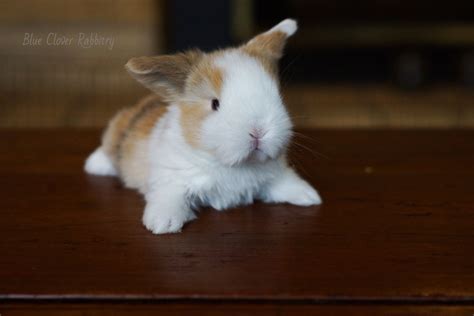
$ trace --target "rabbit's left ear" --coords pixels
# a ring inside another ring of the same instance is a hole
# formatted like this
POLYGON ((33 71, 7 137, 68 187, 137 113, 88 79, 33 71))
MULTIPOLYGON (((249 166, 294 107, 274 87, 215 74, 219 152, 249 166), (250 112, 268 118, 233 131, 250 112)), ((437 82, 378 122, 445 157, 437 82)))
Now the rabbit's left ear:
POLYGON ((125 67, 134 78, 148 88, 168 100, 172 100, 184 92, 185 83, 192 69, 202 57, 203 53, 197 50, 192 50, 184 53, 180 53, 172 55, 148 56, 136 57, 129 60, 125 67))
POLYGON ((242 49, 252 55, 267 58, 276 62, 281 58, 288 37, 289 37, 295 33, 297 29, 297 24, 295 20, 291 19, 286 19, 281 22, 266 32, 258 35, 252 39, 242 47, 242 49))

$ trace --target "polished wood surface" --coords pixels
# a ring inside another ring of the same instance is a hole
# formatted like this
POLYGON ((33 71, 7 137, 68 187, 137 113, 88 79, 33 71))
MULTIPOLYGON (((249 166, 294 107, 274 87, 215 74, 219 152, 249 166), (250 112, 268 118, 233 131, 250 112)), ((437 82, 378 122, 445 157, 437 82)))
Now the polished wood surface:
POLYGON ((0 306, 0 312, 4 310, 4 316, 22 316, 26 315, 41 316, 76 316, 80 315, 93 316, 148 316, 155 315, 176 316, 180 315, 189 316, 203 315, 208 316, 245 316, 249 315, 270 316, 290 315, 321 316, 331 315, 338 316, 387 316, 447 316, 464 315, 471 316, 474 312, 474 306, 416 306, 412 305, 406 306, 368 306, 353 305, 347 306, 304 304, 273 304, 265 303, 227 304, 214 304, 210 303, 196 304, 183 303, 179 304, 111 304, 107 304, 14 304, 0 306))
POLYGON ((332 307, 344 310, 343 306, 354 304, 364 313, 364 308, 393 308, 403 314, 410 310, 423 316, 430 307, 434 315, 471 314, 474 296, 474 131, 382 131, 324 130, 302 131, 292 151, 292 161, 306 178, 319 189, 324 201, 321 207, 302 208, 294 206, 257 204, 221 212, 205 209, 200 212, 199 219, 186 225, 181 234, 158 236, 150 234, 140 223, 144 201, 138 193, 124 188, 116 178, 86 175, 82 170, 84 158, 98 145, 99 131, 43 130, 13 131, 3 130, 0 134, 4 148, 0 153, 0 304, 31 304, 40 301, 85 303, 100 300, 111 302, 135 301, 144 302, 225 302, 229 304, 259 302, 278 305, 289 304, 289 308, 332 307))

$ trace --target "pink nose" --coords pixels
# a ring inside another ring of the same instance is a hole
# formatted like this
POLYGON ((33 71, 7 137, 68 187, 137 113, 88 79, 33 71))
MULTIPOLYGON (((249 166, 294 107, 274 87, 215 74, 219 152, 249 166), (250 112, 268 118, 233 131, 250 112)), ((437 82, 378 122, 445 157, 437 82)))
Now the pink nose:
POLYGON ((248 134, 252 137, 252 145, 254 149, 258 149, 258 148, 260 144, 260 140, 261 136, 259 131, 254 129, 253 131, 248 134))
POLYGON ((249 135, 253 138, 261 138, 263 137, 263 133, 261 129, 257 128, 253 128, 250 132, 249 135))

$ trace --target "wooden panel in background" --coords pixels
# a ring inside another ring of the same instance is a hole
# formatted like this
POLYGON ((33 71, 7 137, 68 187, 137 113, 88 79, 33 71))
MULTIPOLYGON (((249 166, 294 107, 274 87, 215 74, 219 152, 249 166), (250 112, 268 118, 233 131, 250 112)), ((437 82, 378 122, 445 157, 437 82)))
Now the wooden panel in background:
POLYGON ((0 24, 6 25, 26 23, 31 24, 41 24, 46 22, 53 23, 83 23, 85 20, 91 23, 120 24, 126 23, 133 24, 150 24, 155 22, 156 14, 152 8, 159 10, 163 2, 162 0, 137 0, 133 1, 123 0, 102 0, 98 1, 90 0, 63 1, 59 0, 27 0, 17 1, 7 0, 0 3, 0 24))
MULTIPOLYGON (((306 85, 284 85, 283 92, 287 104, 296 126, 306 128, 322 127, 327 128, 474 128, 474 93, 468 89, 457 86, 437 86, 415 91, 408 91, 387 85, 306 85)), ((0 127, 103 127, 115 112, 122 108, 133 104, 148 92, 125 73, 121 64, 116 64, 118 70, 109 69, 106 73, 97 73, 92 81, 75 80, 75 76, 88 76, 79 64, 73 68, 75 72, 61 75, 71 78, 59 84, 66 89, 55 90, 53 85, 48 81, 46 76, 33 75, 25 78, 35 84, 26 87, 25 91, 11 91, 0 94, 0 121, 0 127)), ((14 76, 14 80, 26 80, 23 78, 14 76)))
POLYGON ((0 57, 3 61, 0 67, 0 126, 18 127, 91 126, 103 125, 106 119, 119 108, 133 103, 146 91, 132 81, 124 69, 124 65, 131 57, 158 53, 164 51, 164 34, 163 1, 158 0, 116 1, 109 0, 91 1, 27 0, 23 1, 1 1, 0 6, 0 57), (50 33, 59 38, 65 37, 69 41, 54 43, 47 40, 50 33), (34 38, 42 40, 40 45, 25 41, 25 34, 33 34, 34 38), (94 39, 97 34, 98 41, 88 44, 80 39, 81 34, 94 39))
POLYGON ((295 116, 296 125, 300 127, 312 128, 316 127, 347 128, 455 128, 474 128, 474 91, 458 85, 437 85, 416 90, 404 90, 392 85, 381 84, 325 85, 306 84, 289 86, 284 89, 286 100, 291 113, 295 116))

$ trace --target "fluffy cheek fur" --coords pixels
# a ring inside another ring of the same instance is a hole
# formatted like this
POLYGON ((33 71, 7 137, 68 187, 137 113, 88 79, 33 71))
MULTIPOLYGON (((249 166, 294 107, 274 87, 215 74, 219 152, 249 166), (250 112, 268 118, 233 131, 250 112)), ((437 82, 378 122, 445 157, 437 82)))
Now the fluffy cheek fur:
POLYGON ((200 133, 201 135, 201 143, 206 150, 214 154, 217 159, 226 165, 235 165, 247 158, 251 150, 251 141, 249 138, 241 128, 234 129, 229 126, 229 123, 223 119, 221 113, 215 113, 203 122, 200 133))
POLYGON ((292 125, 279 93, 278 85, 275 79, 258 60, 240 51, 232 51, 216 58, 215 64, 224 71, 223 81, 220 93, 220 107, 218 111, 213 112, 203 121, 200 132, 201 144, 225 165, 235 165, 248 160, 264 161, 276 158, 281 152, 285 150, 290 138, 292 125), (255 138, 258 138, 258 149, 255 151, 255 138))
POLYGON ((241 129, 230 128, 218 113, 208 109, 203 99, 201 102, 185 103, 180 104, 181 117, 180 118, 183 135, 187 143, 196 149, 204 151, 216 157, 222 163, 226 165, 233 165, 245 159, 249 154, 251 150, 251 144, 250 140, 242 136, 241 129))
POLYGON ((211 62, 204 63, 206 67, 200 67, 200 72, 194 73, 188 83, 184 100, 194 100, 180 103, 181 121, 184 137, 191 146, 209 152, 224 165, 232 166, 248 160, 261 162, 278 157, 281 152, 285 150, 291 135, 291 122, 279 95, 278 86, 275 80, 257 60, 247 54, 237 51, 233 51, 227 54, 218 56, 211 62), (220 106, 216 112, 211 109, 212 98, 219 98, 220 106), (258 149, 255 148, 255 135, 258 135, 258 149))
POLYGON ((289 118, 268 120, 259 124, 260 128, 265 131, 265 135, 260 138, 259 150, 254 150, 253 139, 250 135, 253 127, 249 122, 251 118, 245 117, 240 120, 233 119, 226 117, 226 113, 218 113, 217 112, 209 115, 202 123, 200 130, 200 142, 203 148, 212 153, 222 163, 226 165, 235 165, 247 160, 259 161, 261 162, 278 157, 286 148, 291 136, 291 125, 289 118))

